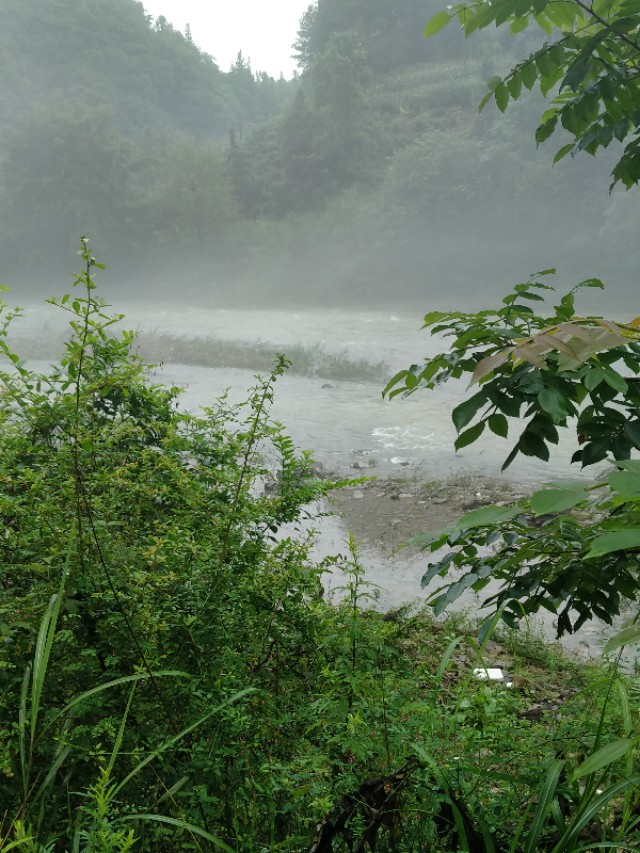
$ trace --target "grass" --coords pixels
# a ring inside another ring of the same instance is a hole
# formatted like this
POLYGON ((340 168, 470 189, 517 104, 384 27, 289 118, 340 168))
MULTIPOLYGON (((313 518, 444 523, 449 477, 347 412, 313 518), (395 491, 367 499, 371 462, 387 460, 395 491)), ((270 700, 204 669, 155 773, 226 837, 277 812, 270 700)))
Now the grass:
POLYGON ((268 370, 275 360, 277 353, 282 352, 291 363, 291 373, 299 375, 338 381, 365 382, 379 383, 389 370, 383 361, 372 363, 365 359, 353 359, 344 351, 333 353, 327 352, 321 344, 279 346, 259 341, 253 343, 221 340, 210 338, 186 338, 158 332, 140 333, 137 339, 139 350, 144 359, 151 362, 172 362, 216 368, 227 367, 256 370, 268 370))
MULTIPOLYGON (((371 362, 363 358, 351 358, 345 350, 335 353, 328 352, 321 344, 290 344, 280 346, 260 341, 252 342, 225 340, 201 337, 191 338, 155 331, 139 333, 136 338, 137 350, 143 359, 150 363, 175 363, 212 368, 231 368, 265 372, 270 370, 278 353, 283 353, 291 363, 290 374, 340 382, 382 383, 390 371, 384 361, 371 362)), ((25 357, 31 359, 58 359, 62 351, 64 337, 52 335, 35 338, 20 337, 16 341, 25 357)))

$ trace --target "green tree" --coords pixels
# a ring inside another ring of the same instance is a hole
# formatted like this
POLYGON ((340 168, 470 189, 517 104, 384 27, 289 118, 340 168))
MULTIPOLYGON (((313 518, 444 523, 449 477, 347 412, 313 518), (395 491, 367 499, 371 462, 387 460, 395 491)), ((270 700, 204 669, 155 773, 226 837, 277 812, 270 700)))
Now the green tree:
POLYGON ((238 215, 237 205, 232 189, 223 152, 218 145, 184 138, 167 145, 151 165, 150 190, 144 201, 144 219, 142 226, 146 231, 146 239, 161 247, 166 245, 172 251, 176 248, 208 247, 213 251, 220 246, 223 236, 238 215))
POLYGON ((554 161, 583 150, 595 154, 615 141, 622 142, 632 136, 612 172, 614 182, 630 187, 640 181, 640 140, 636 137, 640 123, 640 46, 636 38, 640 23, 640 11, 635 3, 622 0, 606 3, 596 0, 591 4, 576 0, 558 3, 551 0, 499 0, 494 3, 485 1, 473 4, 459 3, 436 14, 426 27, 425 35, 435 34, 456 18, 467 35, 491 25, 508 26, 512 34, 523 32, 531 23, 540 27, 549 40, 518 64, 504 77, 494 77, 489 84, 490 91, 483 103, 492 98, 503 113, 511 100, 517 100, 525 88, 531 90, 537 83, 545 96, 551 95, 551 106, 544 113, 536 134, 537 141, 541 143, 561 128, 574 138, 559 149, 554 161))
POLYGON ((92 231, 95 240, 109 252, 127 230, 134 196, 131 175, 135 148, 115 130, 109 109, 65 100, 52 100, 48 106, 37 108, 14 128, 8 139, 2 166, 2 228, 6 257, 32 269, 46 258, 59 270, 62 258, 68 255, 72 236, 84 227, 92 231))
MULTIPOLYGON (((521 432, 502 468, 508 467, 518 453, 547 460, 550 446, 558 443, 560 430, 575 422, 576 449, 571 460, 585 467, 608 459, 616 469, 593 483, 563 484, 541 491, 511 507, 494 507, 470 513, 450 528, 423 536, 424 546, 434 551, 448 545, 449 551, 429 567, 422 585, 457 568, 462 576, 449 581, 430 598, 438 611, 443 609, 467 589, 482 590, 492 577, 500 582, 499 590, 484 601, 512 624, 541 607, 558 614, 558 634, 574 630, 595 615, 610 623, 624 598, 635 601, 640 593, 640 462, 631 456, 640 449, 640 318, 623 325, 598 317, 576 317, 575 292, 585 287, 603 287, 598 279, 587 279, 563 297, 550 314, 534 311, 552 288, 539 278, 518 284, 499 309, 472 313, 431 311, 425 318, 425 327, 453 338, 450 350, 395 375, 385 391, 407 394, 468 374, 475 392, 451 413, 458 433, 457 450, 476 442, 486 429, 506 439, 512 421, 521 418, 521 432)), ((616 138, 621 141, 638 130, 639 48, 631 36, 640 23, 636 8, 624 3, 587 6, 579 1, 555 4, 540 0, 532 4, 500 0, 439 12, 426 27, 426 35, 434 34, 457 16, 467 34, 490 24, 509 24, 512 32, 521 31, 533 20, 556 40, 537 50, 503 79, 494 78, 483 104, 492 96, 501 110, 538 81, 545 95, 560 86, 536 133, 539 142, 551 135, 558 123, 573 136, 554 159, 582 150, 593 154, 616 138)), ((612 170, 614 181, 630 187, 640 180, 640 154, 634 137, 612 170)), ((618 644, 640 636, 636 625, 613 642, 618 644)))

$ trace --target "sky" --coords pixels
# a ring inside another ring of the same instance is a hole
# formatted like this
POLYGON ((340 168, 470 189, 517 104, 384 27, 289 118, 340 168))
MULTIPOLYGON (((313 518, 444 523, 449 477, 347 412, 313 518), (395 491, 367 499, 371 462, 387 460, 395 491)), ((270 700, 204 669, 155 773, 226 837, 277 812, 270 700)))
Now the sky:
POLYGON ((156 18, 162 15, 177 29, 184 33, 186 23, 190 25, 193 40, 200 49, 212 55, 222 70, 227 71, 236 58, 239 50, 251 61, 253 71, 265 71, 277 79, 281 72, 289 79, 297 66, 290 56, 292 52, 291 44, 295 41, 301 16, 312 0, 142 0, 147 13, 156 18))

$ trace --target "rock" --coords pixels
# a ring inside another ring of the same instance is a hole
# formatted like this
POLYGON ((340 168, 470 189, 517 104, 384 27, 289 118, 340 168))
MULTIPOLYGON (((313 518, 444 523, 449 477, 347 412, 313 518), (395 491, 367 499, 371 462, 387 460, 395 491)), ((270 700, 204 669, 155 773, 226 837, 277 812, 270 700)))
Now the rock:
POLYGON ((577 646, 575 652, 578 657, 583 660, 589 660, 591 656, 590 648, 590 644, 584 641, 580 641, 577 646))
POLYGON ((361 491, 354 491, 352 494, 352 498, 355 499, 362 499, 365 497, 363 492, 361 491))
POLYGON ((400 493, 399 496, 400 499, 410 499, 414 498, 414 495, 410 493, 400 493))

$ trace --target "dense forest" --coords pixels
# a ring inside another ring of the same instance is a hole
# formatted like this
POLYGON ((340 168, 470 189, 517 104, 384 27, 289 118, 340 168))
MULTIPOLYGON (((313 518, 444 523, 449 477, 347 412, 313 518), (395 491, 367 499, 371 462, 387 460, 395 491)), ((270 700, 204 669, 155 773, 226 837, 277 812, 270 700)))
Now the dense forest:
POLYGON ((594 167, 584 155, 548 168, 553 150, 534 148, 531 103, 502 117, 493 106, 477 113, 487 79, 506 69, 531 40, 494 33, 475 43, 453 28, 434 41, 421 38, 425 22, 438 3, 407 0, 398 3, 329 0, 310 6, 302 19, 294 51, 301 73, 289 82, 253 70, 241 54, 227 72, 163 17, 153 20, 135 0, 33 2, 7 1, 0 41, 4 84, 0 99, 0 251, 2 280, 34 294, 54 289, 43 275, 67 275, 78 234, 89 233, 121 289, 168 298, 177 289, 204 303, 326 303, 327 297, 352 304, 379 304, 399 299, 421 305, 446 279, 450 294, 462 300, 472 280, 474 293, 500 292, 515 278, 553 264, 571 276, 606 271, 613 299, 621 302, 636 260, 625 248, 635 201, 618 192, 608 197, 608 167, 604 160, 594 167))

